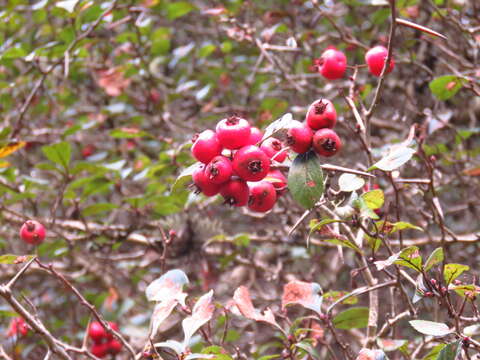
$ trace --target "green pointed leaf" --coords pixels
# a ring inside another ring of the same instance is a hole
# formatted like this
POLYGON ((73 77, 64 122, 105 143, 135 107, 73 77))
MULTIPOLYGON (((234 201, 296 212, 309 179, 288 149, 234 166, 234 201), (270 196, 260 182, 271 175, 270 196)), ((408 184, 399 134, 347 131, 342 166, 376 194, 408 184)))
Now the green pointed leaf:
POLYGON ((190 12, 197 8, 188 2, 182 1, 179 2, 169 3, 166 5, 167 17, 170 20, 174 20, 181 17, 186 15, 190 12))
POLYGON ((14 264, 18 264, 26 262, 32 259, 35 255, 23 255, 3 254, 5 255, 0 255, 0 264, 4 264, 9 265, 14 264))
POLYGON ((404 164, 411 159, 416 150, 408 147, 396 147, 391 149, 390 149, 389 153, 385 156, 379 161, 369 168, 368 171, 374 170, 375 169, 379 169, 385 171, 392 171, 398 168, 404 164))
POLYGON ((419 251, 419 248, 415 246, 411 246, 402 250, 399 255, 397 260, 394 263, 399 265, 408 267, 417 271, 420 272, 422 271, 422 258, 419 251))
POLYGON ((445 264, 444 269, 444 279, 447 285, 451 283, 453 281, 465 271, 467 271, 471 268, 467 265, 450 263, 449 264, 445 264))
POLYGON ((462 78, 452 75, 438 77, 433 80, 429 83, 429 87, 433 94, 440 100, 446 101, 452 97, 462 88, 464 81, 462 78))
POLYGON ((175 181, 172 187, 171 192, 173 194, 177 193, 183 190, 188 183, 192 181, 192 175, 195 170, 202 165, 203 164, 201 164, 197 162, 182 171, 175 181))
POLYGON ((99 214, 104 212, 108 212, 118 207, 119 206, 111 203, 95 203, 97 204, 93 204, 86 207, 82 210, 82 215, 85 216, 90 216, 99 214))
POLYGON ((368 323, 368 319, 369 309, 366 307, 353 307, 337 314, 333 319, 333 323, 336 328, 342 329, 363 328, 367 327, 368 323))
POLYGON ((439 344, 432 348, 432 350, 421 360, 436 360, 440 352, 446 345, 447 344, 439 344))
POLYGON ((384 203, 384 194, 382 190, 378 189, 377 189, 365 193, 361 195, 361 197, 365 202, 366 205, 369 209, 374 210, 378 209, 382 207, 384 203))
POLYGON ((448 344, 443 348, 442 348, 437 357, 436 360, 453 360, 460 359, 461 348, 462 346, 461 340, 457 340, 457 341, 448 344))
POLYGON ((293 162, 290 168, 288 176, 288 187, 295 201, 304 207, 308 209, 312 208, 319 200, 323 194, 324 190, 323 177, 323 173, 321 168, 319 159, 313 151, 306 152, 308 153, 298 155, 293 162))
POLYGON ((42 150, 45 156, 51 161, 67 169, 70 161, 71 155, 71 146, 69 142, 65 142, 58 143, 42 147, 42 150))
POLYGON ((443 249, 440 247, 434 250, 429 257, 425 263, 424 267, 425 271, 429 270, 434 266, 440 263, 444 260, 444 256, 443 249))
POLYGON ((424 320, 413 320, 409 322, 412 327, 419 332, 425 335, 438 336, 444 336, 449 334, 453 332, 447 325, 443 323, 435 322, 424 320))

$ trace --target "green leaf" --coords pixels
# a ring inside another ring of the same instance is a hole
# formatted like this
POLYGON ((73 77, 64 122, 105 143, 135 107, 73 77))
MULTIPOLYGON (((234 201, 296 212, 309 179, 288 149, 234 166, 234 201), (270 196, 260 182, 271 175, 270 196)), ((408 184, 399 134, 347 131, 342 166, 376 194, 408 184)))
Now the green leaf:
POLYGON ((344 173, 339 177, 338 182, 340 190, 340 191, 349 192, 355 191, 361 188, 365 185, 365 180, 362 178, 354 174, 344 173))
POLYGON ((69 142, 65 142, 58 143, 42 147, 42 151, 47 158, 54 163, 62 166, 67 169, 70 161, 71 155, 71 146, 69 142))
POLYGON ((382 207, 384 203, 384 194, 382 190, 378 189, 367 192, 361 195, 361 197, 365 202, 366 205, 369 209, 374 210, 378 209, 382 207))
POLYGON ((432 348, 432 350, 421 360, 436 360, 440 352, 446 345, 447 344, 439 344, 432 348))
POLYGON ((471 268, 467 265, 450 263, 449 264, 445 264, 444 269, 444 279, 447 285, 451 283, 453 281, 465 271, 467 271, 471 268))
POLYGON ((23 263, 28 261, 32 259, 35 255, 21 255, 5 254, 0 256, 0 264, 7 264, 7 265, 23 263))
POLYGON ((197 163, 195 163, 182 171, 175 181, 172 187, 171 192, 173 194, 177 193, 185 189, 185 185, 192 181, 192 175, 195 170, 203 164, 197 163))
POLYGON ((125 139, 133 138, 137 138, 149 136, 147 132, 132 128, 121 128, 119 129, 115 129, 110 132, 110 136, 114 138, 121 138, 119 139, 127 138, 125 139))
POLYGON ((452 75, 438 77, 433 80, 429 83, 429 87, 433 94, 440 100, 446 101, 452 97, 462 88, 464 81, 462 78, 452 75))
POLYGON ((167 17, 170 20, 174 20, 178 18, 186 15, 193 10, 197 8, 188 2, 176 2, 174 3, 169 3, 166 5, 167 17))
POLYGON ((398 168, 404 164, 411 159, 416 150, 408 147, 395 147, 391 148, 387 155, 385 156, 379 161, 370 167, 368 170, 369 171, 376 169, 379 169, 385 171, 392 171, 398 168))
POLYGON ((368 319, 369 309, 366 307, 353 307, 337 314, 333 319, 333 323, 336 328, 342 329, 363 328, 367 327, 368 323, 368 319))
POLYGON ((1 54, 1 58, 4 59, 14 59, 24 57, 27 55, 27 51, 20 46, 14 46, 16 47, 12 47, 6 50, 1 54))
POLYGON ((410 325, 416 330, 421 333, 425 335, 438 336, 444 336, 449 334, 453 332, 447 325, 443 323, 435 322, 424 320, 413 320, 409 321, 410 325))
POLYGON ((444 260, 444 256, 443 249, 440 247, 434 250, 429 257, 425 263, 424 267, 425 271, 429 270, 434 266, 440 263, 444 260))
POLYGON ((448 344, 443 348, 441 350, 436 359, 437 360, 454 360, 459 359, 459 356, 461 352, 462 343, 460 339, 456 341, 448 344))
POLYGON ((456 292, 459 296, 464 297, 468 296, 467 297, 471 299, 472 299, 480 293, 479 289, 476 285, 472 284, 468 284, 464 285, 459 285, 455 286, 451 285, 448 288, 448 290, 452 290, 456 292))
POLYGON ((98 204, 93 204, 86 207, 82 210, 83 217, 84 216, 88 216, 97 215, 97 214, 110 211, 118 207, 117 205, 110 203, 96 203, 98 204))
POLYGON ((399 265, 408 267, 417 271, 420 272, 422 271, 422 258, 419 251, 419 248, 415 246, 411 246, 402 250, 399 255, 397 260, 394 263, 399 265))
POLYGON ((310 151, 306 153, 297 155, 290 168, 288 176, 288 187, 295 201, 304 207, 310 209, 316 204, 323 194, 324 190, 323 177, 323 173, 321 168, 319 159, 313 151, 310 151))

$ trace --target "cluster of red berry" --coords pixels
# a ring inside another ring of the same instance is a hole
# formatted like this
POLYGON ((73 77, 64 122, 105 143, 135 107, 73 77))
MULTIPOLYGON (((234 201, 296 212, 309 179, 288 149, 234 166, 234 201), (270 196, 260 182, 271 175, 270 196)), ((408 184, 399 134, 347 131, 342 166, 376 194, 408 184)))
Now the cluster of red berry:
MULTIPOLYGON (((332 80, 343 78, 347 65, 347 60, 345 54, 333 47, 329 47, 324 51, 320 57, 314 61, 314 63, 319 73, 327 79, 332 80)), ((376 76, 380 76, 387 57, 388 51, 384 46, 378 45, 366 51, 365 58, 370 73, 376 76)), ((386 74, 390 72, 394 69, 394 59, 392 58, 389 65, 386 70, 386 74)))
POLYGON ((270 169, 272 159, 278 162, 282 162, 286 159, 288 149, 284 147, 282 142, 274 138, 268 138, 260 145, 263 135, 259 129, 251 126, 248 121, 238 116, 231 116, 217 123, 216 131, 206 130, 193 138, 194 143, 191 150, 194 157, 200 162, 192 175, 197 190, 207 196, 213 196, 220 193, 228 204, 239 207, 247 205, 252 211, 266 212, 272 209, 277 199, 277 195, 286 187, 286 178, 280 171, 270 169))
POLYGON ((290 128, 287 133, 287 143, 293 151, 300 154, 305 153, 312 148, 319 155, 326 157, 330 157, 336 154, 342 148, 342 143, 339 137, 332 128, 336 125, 337 117, 335 108, 331 101, 324 99, 318 99, 311 104, 308 110, 305 123, 301 123, 297 121, 290 128))
POLYGON ((28 334, 29 328, 28 324, 25 321, 22 317, 15 317, 17 318, 13 318, 11 322, 7 333, 7 337, 18 336, 25 336, 28 334))
MULTIPOLYGON (((97 357, 102 358, 109 354, 115 355, 119 353, 122 348, 122 344, 117 340, 113 338, 113 335, 109 334, 100 322, 92 322, 89 327, 88 331, 88 335, 93 342, 90 352, 97 357)), ((113 322, 108 323, 113 330, 118 331, 119 329, 117 324, 113 322)))

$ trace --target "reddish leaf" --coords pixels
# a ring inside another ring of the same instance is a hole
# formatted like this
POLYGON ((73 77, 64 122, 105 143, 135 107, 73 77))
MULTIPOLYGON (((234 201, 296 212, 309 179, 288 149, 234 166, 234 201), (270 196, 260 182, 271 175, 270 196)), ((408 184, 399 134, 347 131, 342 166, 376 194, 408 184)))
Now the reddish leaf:
POLYGON ((120 67, 114 67, 107 70, 101 70, 97 71, 97 82, 100 87, 102 87, 109 96, 118 96, 128 87, 130 83, 130 79, 124 78, 123 73, 120 67))
POLYGON ((214 16, 218 16, 226 13, 227 11, 225 7, 219 6, 220 7, 210 8, 202 11, 202 14, 214 16))
POLYGON ((292 304, 298 304, 306 308, 314 311, 321 315, 322 297, 317 294, 321 291, 320 286, 316 283, 310 283, 299 281, 292 281, 285 285, 284 287, 282 299, 282 309, 285 309, 287 305, 292 304))
POLYGON ((249 290, 244 286, 240 286, 235 292, 233 298, 236 306, 242 315, 250 319, 257 321, 265 322, 275 326, 281 329, 281 328, 276 322, 273 312, 268 307, 263 314, 254 308, 250 295, 249 290))
POLYGON ((178 303, 178 301, 172 298, 171 300, 158 303, 155 307, 152 317, 151 322, 151 328, 150 337, 154 337, 158 331, 158 329, 163 322, 171 313, 175 307, 178 303))
POLYGON ((375 350, 367 349, 363 348, 359 353, 356 359, 357 360, 381 360, 385 359, 385 353, 381 350, 375 350))
POLYGON ((183 341, 184 346, 188 346, 190 340, 193 335, 198 329, 209 321, 212 317, 215 307, 212 301, 213 291, 214 290, 210 290, 207 294, 203 295, 196 303, 192 311, 192 315, 182 321, 182 326, 185 336, 184 343, 183 341))
POLYGON ((159 278, 150 283, 146 290, 146 296, 149 301, 169 301, 173 299, 177 300, 180 303, 185 306, 185 299, 187 294, 183 292, 183 286, 188 283, 188 279, 184 272, 178 269, 174 269, 169 271, 159 278))

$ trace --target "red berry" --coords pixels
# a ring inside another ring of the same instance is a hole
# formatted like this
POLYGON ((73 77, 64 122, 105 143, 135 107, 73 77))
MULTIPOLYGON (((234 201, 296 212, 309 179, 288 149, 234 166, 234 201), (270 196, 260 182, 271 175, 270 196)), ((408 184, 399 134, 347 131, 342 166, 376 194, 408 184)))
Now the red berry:
POLYGON ((344 74, 346 69, 347 63, 346 57, 344 53, 334 48, 330 48, 325 50, 319 59, 315 60, 319 72, 327 79, 332 80, 342 78, 344 74))
POLYGON ((236 152, 233 161, 233 168, 235 173, 245 181, 260 181, 266 176, 270 168, 270 160, 266 154, 258 147, 251 145, 247 145, 236 152))
POLYGON ((206 130, 201 133, 197 135, 193 138, 194 143, 191 149, 193 156, 199 161, 203 163, 207 164, 216 156, 220 155, 222 151, 222 147, 215 132, 211 130, 206 130))
POLYGON ((22 226, 20 230, 20 236, 23 241, 27 243, 37 245, 43 242, 45 238, 46 234, 45 228, 42 224, 37 221, 33 220, 27 220, 22 226))
MULTIPOLYGON (((376 76, 380 76, 388 54, 388 50, 383 46, 379 45, 370 49, 365 55, 365 60, 368 66, 370 73, 376 76)), ((385 74, 389 73, 393 70, 395 65, 393 57, 392 56, 389 66, 386 70, 385 74)))
MULTIPOLYGON (((119 330, 118 324, 114 322, 108 322, 109 326, 114 330, 118 332, 119 330)), ((110 333, 106 332, 106 337, 109 341, 110 340, 114 339, 113 335, 110 333)))
POLYGON ((88 330, 88 336, 96 343, 98 343, 104 339, 107 335, 107 333, 105 329, 100 322, 94 321, 96 322, 91 322, 91 323, 88 330))
POLYGON ((332 128, 335 126, 337 118, 337 114, 332 102, 326 99, 319 99, 311 104, 308 110, 306 118, 306 122, 309 127, 313 130, 317 130, 321 128, 332 128))
POLYGON ((87 158, 91 156, 94 152, 95 150, 95 146, 91 144, 87 145, 82 149, 82 156, 83 158, 87 158))
POLYGON ((295 121, 294 125, 288 130, 287 135, 287 144, 294 152, 299 153, 305 153, 310 149, 312 142, 313 133, 311 129, 305 124, 300 123, 299 121, 295 121))
POLYGON ((8 337, 21 335, 25 337, 28 333, 29 327, 26 323, 24 319, 21 317, 16 317, 11 320, 8 331, 6 336, 8 337))
POLYGON ((233 170, 231 161, 227 158, 223 156, 218 156, 213 158, 211 162, 207 165, 204 171, 206 175, 211 182, 215 184, 220 184, 224 183, 229 180, 232 175, 233 170))
POLYGON ((277 191, 281 192, 281 190, 284 190, 287 186, 287 180, 286 178, 280 170, 270 170, 270 172, 269 172, 264 180, 269 182, 274 186, 277 191))
POLYGON ((261 150, 271 159, 281 163, 281 162, 285 161, 288 152, 287 149, 281 151, 284 147, 281 141, 275 138, 272 138, 272 137, 265 140, 260 147, 261 150))
POLYGON ((192 174, 192 179, 197 189, 197 193, 201 192, 207 196, 213 196, 217 194, 220 190, 220 185, 213 183, 209 178, 205 172, 205 166, 206 165, 202 164, 196 168, 192 174))
POLYGON ((240 179, 232 179, 223 185, 220 190, 220 194, 224 197, 226 203, 232 206, 240 207, 245 205, 248 203, 249 195, 249 190, 248 186, 246 182, 240 179))
POLYGON ((248 144, 250 139, 251 129, 250 125, 247 120, 244 119, 237 116, 231 116, 227 118, 222 120, 217 124, 216 129, 217 135, 219 140, 223 147, 230 149, 238 149, 248 144))
POLYGON ((121 343, 117 340, 113 339, 106 343, 106 345, 108 353, 113 354, 117 354, 121 351, 122 347, 122 343, 121 343))
POLYGON ((275 204, 277 197, 275 187, 269 182, 265 181, 261 181, 251 185, 250 190, 250 195, 248 203, 248 206, 250 210, 258 212, 266 212, 272 209, 275 204))
POLYGON ((263 136, 263 135, 262 131, 258 128, 256 127, 252 127, 248 143, 250 145, 255 145, 259 142, 260 142, 263 136))
POLYGON ((91 353, 95 356, 99 358, 102 358, 106 356, 108 351, 107 344, 103 343, 99 343, 97 344, 93 344, 90 350, 91 353))
POLYGON ((330 129, 327 128, 316 131, 313 137, 313 148, 318 154, 326 157, 330 157, 336 154, 341 149, 342 145, 341 141, 336 132, 330 129))

